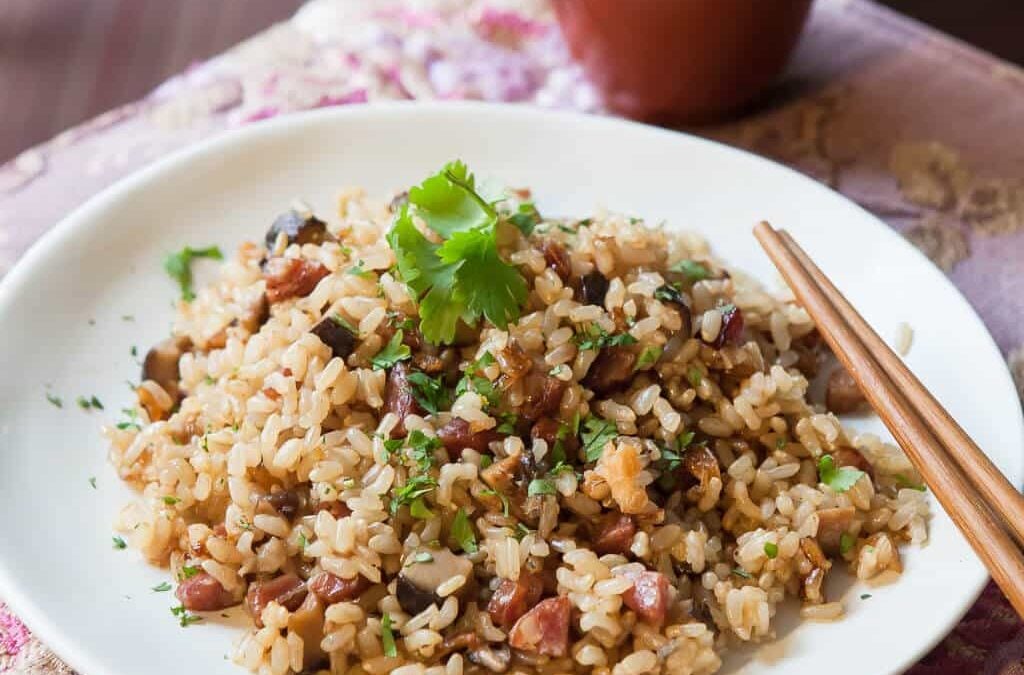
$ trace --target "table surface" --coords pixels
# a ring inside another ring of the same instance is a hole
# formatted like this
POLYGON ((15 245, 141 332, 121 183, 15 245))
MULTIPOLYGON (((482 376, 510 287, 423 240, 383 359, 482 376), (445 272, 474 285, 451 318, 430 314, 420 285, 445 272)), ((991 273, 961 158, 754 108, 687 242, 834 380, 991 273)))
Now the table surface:
MULTIPOLYGON (((865 0, 819 0, 790 69, 777 87, 733 121, 692 131, 774 158, 820 180, 883 218, 940 266, 967 297, 992 332, 1020 386, 1024 378, 1024 273, 1024 145, 1015 142, 1024 110, 1024 73, 1017 68, 865 0)), ((368 4, 355 0, 312 0, 299 15, 216 58, 172 78, 149 95, 71 129, 0 166, 0 276, 38 236, 92 194, 148 162, 222 130, 299 110, 399 98, 467 98, 522 102, 602 114, 601 102, 568 57, 544 0, 471 0, 453 12, 453 0, 419 0, 414 10, 397 0, 368 4)), ((998 590, 990 586, 953 632, 910 672, 914 675, 1024 674, 1024 629, 998 590)), ((66 668, 0 602, 0 673, 65 674, 66 668)))

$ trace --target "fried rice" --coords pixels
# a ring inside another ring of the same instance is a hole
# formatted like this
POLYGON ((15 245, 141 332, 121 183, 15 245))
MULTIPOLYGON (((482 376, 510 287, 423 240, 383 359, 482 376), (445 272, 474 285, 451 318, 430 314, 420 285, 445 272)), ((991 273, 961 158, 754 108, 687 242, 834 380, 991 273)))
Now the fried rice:
POLYGON ((825 593, 824 580, 840 566, 862 580, 902 572, 899 546, 927 540, 928 506, 919 477, 897 447, 844 429, 834 413, 857 407, 857 390, 828 392, 844 409, 832 411, 808 395, 812 382, 826 379, 831 362, 806 312, 789 298, 769 294, 750 278, 715 259, 700 237, 609 212, 582 219, 540 217, 526 190, 508 190, 494 208, 493 232, 501 262, 519 274, 526 290, 508 323, 459 320, 454 337, 434 345, 421 331, 422 294, 401 270, 387 235, 398 217, 411 217, 428 242, 440 243, 406 193, 380 204, 350 188, 329 223, 299 209, 282 215, 260 243, 244 243, 220 265, 216 280, 178 304, 171 337, 148 353, 131 423, 107 427, 111 463, 140 493, 118 516, 116 527, 149 562, 170 567, 180 605, 173 610, 182 624, 217 620, 223 609, 243 603, 254 624, 234 649, 233 660, 255 673, 447 674, 500 672, 715 673, 730 645, 773 639, 772 617, 783 602, 799 602, 806 620, 838 620, 844 604, 825 593))

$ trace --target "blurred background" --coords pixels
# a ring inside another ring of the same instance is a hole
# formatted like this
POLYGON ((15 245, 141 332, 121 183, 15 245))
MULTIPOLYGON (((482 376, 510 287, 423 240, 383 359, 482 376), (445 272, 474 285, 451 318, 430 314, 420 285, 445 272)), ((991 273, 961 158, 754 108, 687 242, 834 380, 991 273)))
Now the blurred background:
MULTIPOLYGON (((67 128, 104 111, 140 97, 168 77, 235 44, 275 22, 288 18, 303 0, 0 0, 0 163, 67 128)), ((886 0, 882 3, 1015 63, 1024 65, 1024 41, 1019 38, 1024 22, 1024 0, 886 0)))

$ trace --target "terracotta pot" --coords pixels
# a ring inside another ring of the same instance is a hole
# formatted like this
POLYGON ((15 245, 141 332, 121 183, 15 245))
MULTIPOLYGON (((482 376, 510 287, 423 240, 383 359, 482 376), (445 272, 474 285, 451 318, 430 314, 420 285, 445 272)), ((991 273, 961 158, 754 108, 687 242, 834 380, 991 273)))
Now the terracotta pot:
POLYGON ((785 65, 804 26, 812 0, 554 0, 554 8, 573 54, 604 95, 607 105, 620 114, 649 121, 678 122, 708 121, 746 103, 775 79, 785 65))

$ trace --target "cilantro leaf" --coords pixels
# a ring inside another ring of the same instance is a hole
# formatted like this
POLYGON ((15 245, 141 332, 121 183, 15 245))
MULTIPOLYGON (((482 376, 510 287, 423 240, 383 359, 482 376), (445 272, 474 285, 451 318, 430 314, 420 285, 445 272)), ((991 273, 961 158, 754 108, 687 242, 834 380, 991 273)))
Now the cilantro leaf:
POLYGON ((767 558, 771 559, 775 559, 778 555, 779 551, 777 544, 770 542, 766 542, 764 545, 764 552, 767 558))
POLYGON ((383 612, 380 624, 381 632, 381 636, 384 655, 391 658, 397 657, 397 649, 394 636, 392 630, 392 620, 388 612, 383 612))
POLYGON ((451 526, 451 536, 459 545, 464 552, 471 554, 477 552, 478 548, 475 534, 466 511, 460 507, 453 520, 451 526))
POLYGON ((400 361, 411 358, 411 350, 409 346, 403 343, 404 332, 398 329, 392 337, 388 344, 375 355, 371 360, 372 366, 374 370, 385 370, 393 366, 400 361))
POLYGON ((504 494, 489 488, 479 490, 481 495, 496 497, 502 502, 502 512, 505 517, 509 517, 510 505, 508 497, 504 494))
POLYGON ((117 550, 123 550, 127 548, 127 543, 122 537, 118 536, 113 536, 112 538, 113 548, 117 550))
POLYGON ((663 350, 661 347, 651 346, 644 349, 638 358, 634 367, 634 371, 642 370, 655 364, 661 356, 663 350))
POLYGON ((63 408, 63 403, 62 399, 58 396, 48 393, 47 392, 46 397, 47 401, 57 408, 63 408))
POLYGON ((414 430, 408 434, 407 441, 409 445, 410 449, 409 455, 416 461, 419 470, 424 473, 428 471, 433 465, 435 461, 434 452, 443 446, 442 442, 437 438, 428 436, 420 430, 414 430))
POLYGON ((177 281, 181 290, 182 298, 187 302, 192 300, 195 296, 192 286, 193 279, 191 265, 193 260, 199 258, 207 258, 217 260, 223 260, 223 255, 218 247, 212 246, 206 248, 196 249, 186 246, 181 251, 168 255, 164 261, 164 268, 168 275, 177 281))
POLYGON ((456 160, 445 165, 441 172, 429 177, 418 186, 409 189, 409 202, 416 205, 418 214, 423 217, 429 227, 443 237, 447 238, 458 232, 464 232, 493 224, 496 214, 493 208, 475 192, 475 179, 463 162, 456 160))
POLYGON ((443 261, 456 267, 455 276, 455 298, 465 305, 473 317, 483 316, 494 325, 504 329, 510 321, 518 319, 520 306, 525 303, 527 296, 526 282, 517 269, 503 262, 498 253, 493 227, 489 230, 475 230, 467 232, 457 232, 438 249, 438 254, 443 261))
POLYGON ((422 497, 413 500, 410 506, 410 515, 417 519, 426 520, 434 517, 434 513, 428 507, 422 497))
POLYGON ((412 392, 415 399, 425 410, 432 414, 437 414, 440 410, 450 407, 450 399, 448 390, 445 386, 441 376, 435 379, 424 373, 417 371, 409 374, 407 379, 412 385, 412 392))
POLYGON ((533 202, 523 202, 517 207, 517 212, 508 216, 508 221, 518 228, 525 236, 529 237, 532 233, 534 229, 542 220, 533 202))
POLYGON ((821 482, 837 492, 845 492, 851 488, 865 473, 859 470, 848 467, 836 467, 832 455, 823 455, 818 462, 819 477, 821 482))
POLYGON ((840 554, 845 555, 854 548, 856 541, 854 536, 847 532, 843 532, 840 537, 840 554))
POLYGON ((618 437, 618 430, 615 423, 595 416, 588 416, 582 423, 581 435, 585 457, 588 462, 597 461, 602 455, 606 444, 618 437))
POLYGON ((925 492, 927 488, 924 484, 914 482, 902 474, 895 474, 893 477, 897 484, 902 488, 907 488, 922 492, 925 492))
POLYGON ((165 581, 155 586, 150 589, 154 592, 166 592, 172 589, 172 585, 165 581))
POLYGON ((406 483, 395 490, 390 505, 390 510, 392 515, 396 515, 401 506, 411 504, 417 499, 422 497, 434 490, 437 486, 436 480, 432 477, 425 474, 421 474, 409 478, 406 483))

